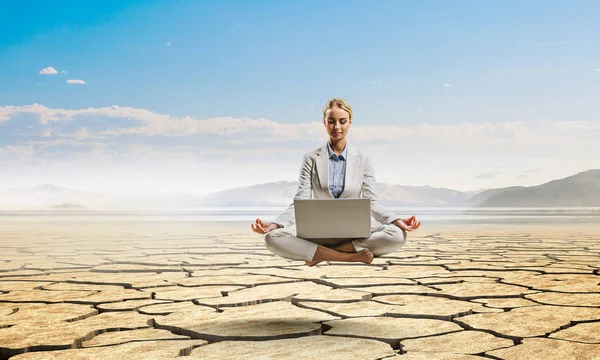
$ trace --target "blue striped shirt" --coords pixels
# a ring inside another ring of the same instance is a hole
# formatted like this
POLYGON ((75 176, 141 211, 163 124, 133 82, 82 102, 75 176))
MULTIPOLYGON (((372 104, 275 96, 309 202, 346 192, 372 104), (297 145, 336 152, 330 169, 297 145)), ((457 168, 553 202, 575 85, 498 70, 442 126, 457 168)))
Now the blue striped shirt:
POLYGON ((344 188, 345 172, 346 165, 347 151, 348 143, 340 155, 336 155, 328 141, 327 144, 329 156, 329 189, 334 198, 338 198, 344 188))

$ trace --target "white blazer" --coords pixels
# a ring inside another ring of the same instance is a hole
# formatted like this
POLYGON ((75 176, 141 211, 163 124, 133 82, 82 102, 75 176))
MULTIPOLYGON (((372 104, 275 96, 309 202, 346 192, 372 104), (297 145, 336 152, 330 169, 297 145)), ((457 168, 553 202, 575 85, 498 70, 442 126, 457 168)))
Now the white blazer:
MULTIPOLYGON (((387 225, 400 218, 381 205, 374 188, 375 178, 375 173, 372 159, 347 143, 348 148, 343 191, 338 198, 371 198, 371 215, 378 222, 387 225)), ((304 154, 302 166, 300 172, 298 188, 294 199, 321 199, 334 198, 329 189, 329 161, 327 144, 321 147, 304 154)), ((295 224, 294 202, 272 222, 288 227, 295 224)))

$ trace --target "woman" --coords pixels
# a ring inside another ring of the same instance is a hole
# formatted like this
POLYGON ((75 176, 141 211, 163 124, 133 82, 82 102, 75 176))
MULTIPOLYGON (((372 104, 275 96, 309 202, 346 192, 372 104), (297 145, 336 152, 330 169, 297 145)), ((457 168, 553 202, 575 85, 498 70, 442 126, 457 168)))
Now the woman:
POLYGON ((252 231, 265 235, 265 242, 268 249, 279 256, 294 260, 304 260, 309 267, 324 261, 338 261, 372 263, 373 257, 391 253, 404 245, 406 238, 406 232, 418 229, 421 223, 413 216, 406 219, 401 219, 380 205, 374 189, 375 176, 372 160, 353 146, 349 146, 346 137, 352 122, 352 109, 346 100, 333 97, 323 109, 323 120, 330 139, 327 144, 304 155, 299 178, 299 184, 295 199, 310 199, 312 191, 315 198, 371 198, 371 215, 381 224, 371 228, 371 237, 364 239, 346 239, 335 245, 329 245, 328 239, 308 240, 299 238, 287 228, 295 223, 294 207, 293 203, 272 222, 264 222, 259 218, 251 225, 252 231))

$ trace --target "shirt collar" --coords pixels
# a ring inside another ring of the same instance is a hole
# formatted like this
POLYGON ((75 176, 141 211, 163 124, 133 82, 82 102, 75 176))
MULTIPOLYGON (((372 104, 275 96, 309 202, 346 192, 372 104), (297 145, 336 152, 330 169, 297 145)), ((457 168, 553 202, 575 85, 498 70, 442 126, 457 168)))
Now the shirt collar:
MULTIPOLYGON (((347 141, 344 149, 340 154, 341 158, 345 160, 347 158, 347 154, 348 144, 347 141)), ((328 154, 330 159, 334 154, 335 154, 329 142, 327 142, 328 154)))

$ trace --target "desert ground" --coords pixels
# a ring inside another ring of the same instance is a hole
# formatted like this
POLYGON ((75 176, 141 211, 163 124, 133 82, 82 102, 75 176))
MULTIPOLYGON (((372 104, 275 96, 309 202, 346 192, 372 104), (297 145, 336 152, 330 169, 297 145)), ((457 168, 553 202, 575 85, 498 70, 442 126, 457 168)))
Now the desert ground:
POLYGON ((0 359, 320 359, 545 359, 600 359, 600 226, 591 224, 426 224, 411 234, 402 250, 373 260, 373 264, 323 263, 311 268, 300 261, 287 261, 266 250, 263 237, 250 231, 250 222, 199 222, 137 217, 107 220, 12 216, 0 218, 0 359))

